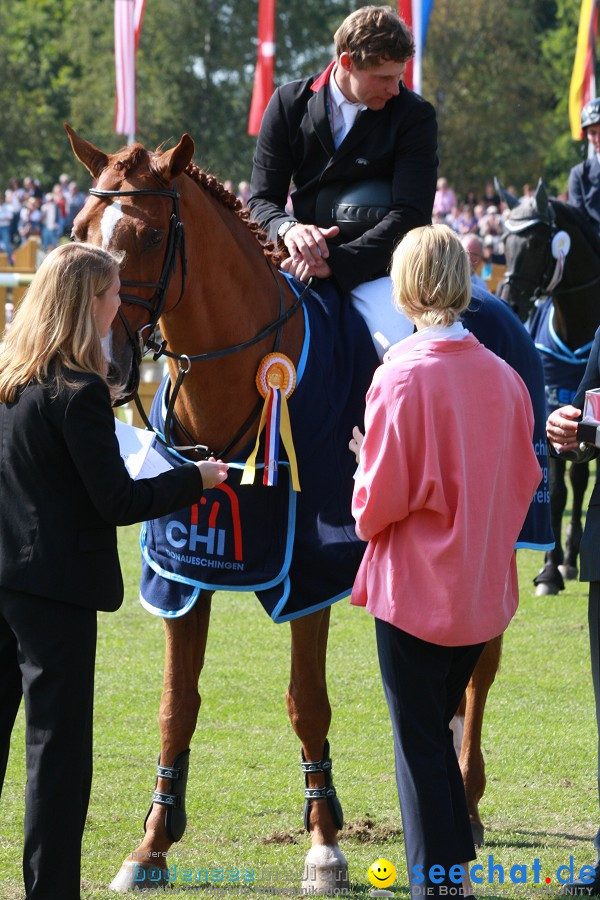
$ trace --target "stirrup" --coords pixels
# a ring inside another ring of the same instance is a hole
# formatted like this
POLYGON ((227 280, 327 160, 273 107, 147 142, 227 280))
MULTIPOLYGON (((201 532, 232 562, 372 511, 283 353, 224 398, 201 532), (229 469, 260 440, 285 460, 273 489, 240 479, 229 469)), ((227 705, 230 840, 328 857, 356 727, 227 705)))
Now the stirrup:
POLYGON ((343 811, 332 782, 332 762, 330 756, 329 742, 325 740, 322 759, 314 762, 307 762, 303 751, 301 751, 301 764, 305 779, 304 824, 306 831, 310 832, 309 824, 311 804, 313 800, 326 799, 335 825, 340 830, 343 826, 343 811), (312 788, 308 786, 308 774, 324 772, 325 784, 322 788, 312 788))
POLYGON ((150 807, 144 821, 144 831, 154 803, 165 806, 165 816, 164 823, 168 837, 175 842, 179 841, 185 832, 187 820, 185 805, 185 795, 188 775, 190 750, 186 749, 177 756, 172 766, 167 767, 160 764, 160 755, 158 761, 157 778, 166 778, 171 779, 170 792, 161 792, 155 789, 150 807))

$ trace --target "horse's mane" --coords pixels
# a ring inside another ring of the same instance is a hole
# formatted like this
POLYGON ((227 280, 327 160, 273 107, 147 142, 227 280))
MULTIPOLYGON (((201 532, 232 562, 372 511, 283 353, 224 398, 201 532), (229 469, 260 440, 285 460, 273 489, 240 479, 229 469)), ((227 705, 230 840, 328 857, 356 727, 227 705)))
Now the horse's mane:
MULTIPOLYGON (((258 224, 250 219, 250 213, 232 192, 228 191, 218 179, 202 170, 195 163, 190 163, 185 170, 185 174, 205 190, 221 204, 235 213, 244 223, 259 243, 266 257, 277 267, 286 256, 287 252, 278 250, 274 243, 269 240, 265 232, 261 230, 258 224)), ((118 153, 119 158, 114 164, 115 169, 125 174, 129 174, 144 162, 151 162, 153 155, 139 143, 122 148, 118 153)), ((156 152, 161 152, 160 146, 156 152)))
POLYGON ((244 223, 260 244, 266 257, 277 266, 286 257, 287 253, 279 251, 260 228, 258 224, 250 219, 250 212, 232 192, 228 191, 216 177, 208 174, 192 162, 185 168, 185 174, 204 189, 221 204, 235 213, 244 223))
POLYGON ((587 242, 596 254, 600 257, 600 239, 595 229, 582 211, 578 208, 568 203, 551 198, 550 202, 557 210, 563 214, 567 221, 576 226, 580 231, 587 242))

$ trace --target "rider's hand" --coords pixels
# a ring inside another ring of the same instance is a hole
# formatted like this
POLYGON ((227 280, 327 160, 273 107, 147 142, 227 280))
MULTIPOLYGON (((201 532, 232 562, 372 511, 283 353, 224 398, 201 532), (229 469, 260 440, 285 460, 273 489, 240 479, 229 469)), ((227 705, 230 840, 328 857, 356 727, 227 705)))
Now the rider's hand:
POLYGON ((298 262, 294 262, 290 257, 283 261, 280 266, 281 270, 291 275, 301 281, 305 283, 309 281, 311 277, 322 278, 322 279, 330 277, 333 274, 331 269, 324 259, 320 258, 317 264, 313 265, 309 265, 301 258, 298 262))
POLYGON ((551 413, 547 421, 546 428, 546 433, 549 441, 554 449, 558 452, 563 452, 578 449, 580 443, 577 439, 577 421, 581 415, 581 411, 571 405, 567 405, 551 413))
POLYGON ((309 268, 317 266, 329 256, 329 250, 326 242, 328 238, 334 238, 339 232, 339 227, 321 228, 315 225, 301 223, 297 223, 285 232, 283 240, 292 260, 296 264, 303 260, 309 268))

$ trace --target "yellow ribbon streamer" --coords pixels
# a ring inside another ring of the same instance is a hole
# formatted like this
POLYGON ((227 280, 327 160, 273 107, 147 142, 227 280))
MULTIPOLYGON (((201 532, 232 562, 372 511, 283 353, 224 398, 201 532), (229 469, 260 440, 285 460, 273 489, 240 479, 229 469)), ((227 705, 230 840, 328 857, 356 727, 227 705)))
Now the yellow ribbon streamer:
MULTIPOLYGON (((300 487, 296 457, 286 396, 284 392, 280 390, 280 400, 281 404, 280 415, 280 435, 288 456, 293 490, 299 492, 300 487)), ((260 441, 260 437, 265 425, 269 399, 267 394, 261 415, 255 446, 245 464, 241 480, 241 485, 254 483, 256 471, 256 462, 260 441)))

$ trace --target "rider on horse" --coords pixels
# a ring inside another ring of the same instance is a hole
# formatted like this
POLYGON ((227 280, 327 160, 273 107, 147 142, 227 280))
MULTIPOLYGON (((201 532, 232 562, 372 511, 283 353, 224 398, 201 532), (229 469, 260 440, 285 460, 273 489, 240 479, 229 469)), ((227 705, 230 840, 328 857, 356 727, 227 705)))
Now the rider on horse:
POLYGON ((585 161, 573 167, 570 172, 568 186, 569 202, 583 212, 600 235, 600 98, 594 98, 583 107, 581 115, 581 126, 587 140, 589 149, 593 149, 593 155, 589 156, 585 161))

